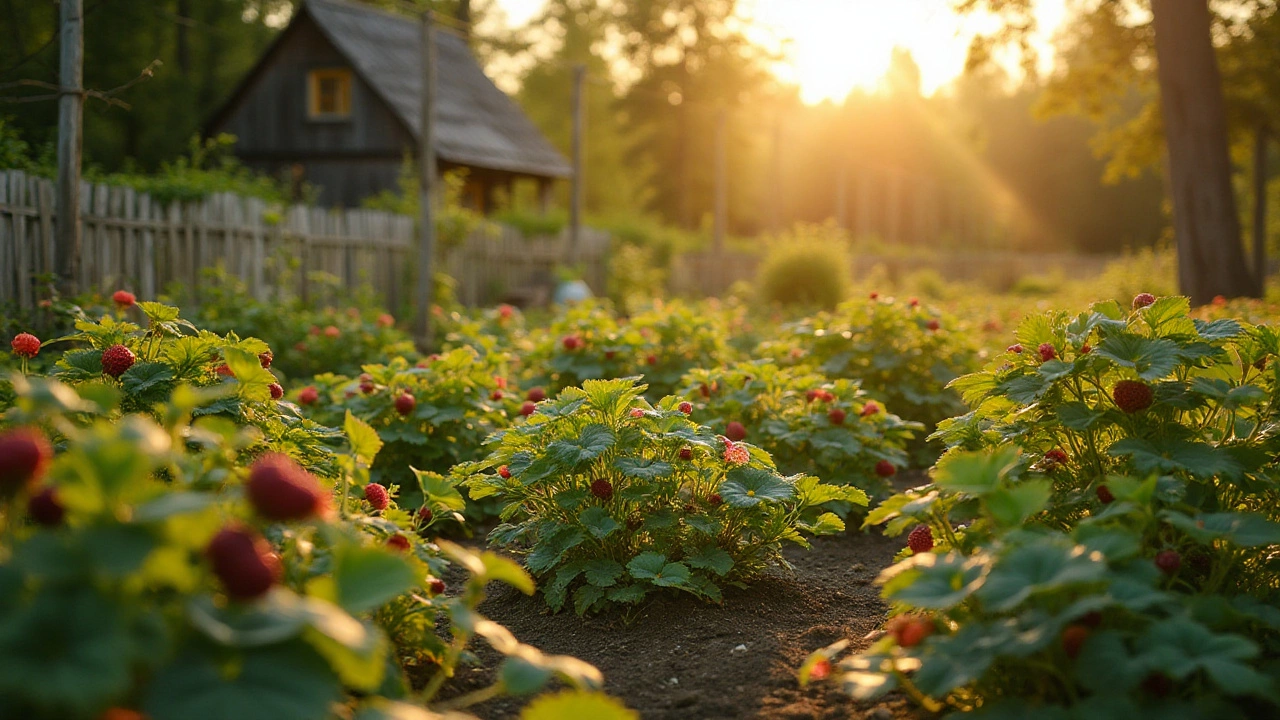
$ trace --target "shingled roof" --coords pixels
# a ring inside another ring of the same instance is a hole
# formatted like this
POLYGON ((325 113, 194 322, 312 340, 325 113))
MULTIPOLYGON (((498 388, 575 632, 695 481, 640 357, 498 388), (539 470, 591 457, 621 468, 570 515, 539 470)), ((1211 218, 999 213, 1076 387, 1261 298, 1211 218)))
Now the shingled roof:
MULTIPOLYGON (((569 164, 514 102, 486 76, 464 40, 451 32, 437 31, 437 96, 435 133, 438 158, 457 164, 549 177, 567 177, 572 173, 569 164)), ((373 88, 415 135, 420 127, 421 39, 419 21, 343 0, 306 0, 298 13, 309 15, 331 43, 350 60, 354 70, 373 88)))

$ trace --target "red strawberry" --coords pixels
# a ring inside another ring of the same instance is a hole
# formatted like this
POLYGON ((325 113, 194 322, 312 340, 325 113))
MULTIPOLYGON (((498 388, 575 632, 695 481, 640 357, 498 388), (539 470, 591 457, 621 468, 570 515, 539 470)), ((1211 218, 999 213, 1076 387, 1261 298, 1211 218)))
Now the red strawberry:
POLYGON ((428 581, 428 587, 432 595, 439 595, 444 593, 446 589, 446 585, 444 581, 435 577, 431 577, 428 581))
POLYGON ((112 298, 117 307, 121 309, 126 309, 133 306, 136 302, 136 296, 132 293, 122 289, 114 292, 112 298))
POLYGON ((117 344, 106 349, 101 358, 101 362, 104 373, 117 378, 129 369, 136 362, 136 355, 124 345, 117 344))
POLYGON ((1112 396, 1117 406, 1126 413, 1135 413, 1150 407, 1153 401, 1153 394, 1151 388, 1143 382, 1134 380, 1123 380, 1116 383, 1113 389, 1112 396))
POLYGON ((1078 656, 1085 641, 1090 633, 1090 629, 1082 625, 1074 624, 1067 626, 1063 631, 1061 637, 1062 646, 1066 654, 1069 658, 1074 659, 1078 656))
POLYGON ((1007 351, 1012 353, 1019 354, 1023 353, 1023 347, 1019 344, 1015 343, 1015 344, 1008 346, 1007 351))
POLYGON ((1101 503, 1108 504, 1112 503, 1115 499, 1112 493, 1106 485, 1099 485, 1096 490, 1096 494, 1101 503))
POLYGON ((679 403, 678 408, 679 412, 688 415, 692 413, 693 407, 691 403, 687 401, 679 403))
POLYGON ((712 493, 708 498, 708 503, 715 506, 721 505, 723 501, 722 496, 718 493, 712 493))
POLYGON ((680 448, 679 454, 679 458, 682 460, 688 461, 692 459, 693 455, 692 447, 687 446, 680 448))
POLYGON ((916 526, 910 533, 908 537, 908 547, 916 554, 928 552, 934 548, 934 542, 931 529, 928 525, 921 524, 916 526))
POLYGON ((603 501, 608 502, 612 497, 614 492, 612 484, 606 479, 602 478, 594 479, 590 486, 590 490, 593 495, 603 501))
POLYGON ((537 403, 546 399, 547 395, 545 391, 542 387, 535 387, 528 392, 526 399, 531 402, 537 403))
POLYGON ((387 547, 400 552, 408 552, 411 548, 411 544, 408 538, 401 534, 396 534, 387 538, 385 543, 387 547))
POLYGON ((395 324, 395 320, 393 316, 386 313, 381 313, 376 320, 378 326, 388 328, 393 326, 395 324))
POLYGON ((20 357, 29 358, 33 358, 40 352, 41 342, 37 337, 29 333, 24 332, 19 334, 12 339, 11 343, 11 347, 14 354, 20 357))
POLYGON ((281 385, 277 383, 269 383, 269 389, 272 399, 278 400, 282 398, 284 394, 284 391, 281 385))
POLYGON ((606 360, 613 360, 616 356, 616 350, 607 350, 603 353, 606 360))
POLYGON ((337 338, 340 334, 340 330, 335 326, 331 325, 326 327, 323 332, 325 336, 329 338, 337 338))
POLYGON ((322 513, 327 507, 328 495, 313 476, 286 455, 275 453, 269 453, 262 456, 251 465, 246 489, 249 500, 259 515, 273 521, 285 521, 306 519, 322 513))
POLYGON ((498 309, 499 315, 501 319, 505 320, 509 319, 513 316, 514 310, 513 306, 506 304, 501 304, 498 309))
POLYGON ((818 389, 811 389, 806 392, 806 402, 812 402, 816 400, 820 397, 821 391, 818 389))
POLYGON ((234 373, 228 364, 222 363, 215 368, 215 373, 220 376, 229 377, 233 377, 234 373))
POLYGON ((376 389, 376 385, 371 381, 362 381, 359 386, 360 392, 367 395, 373 393, 376 389))
POLYGON ((879 404, 874 401, 868 401, 863 407, 859 415, 864 418, 875 414, 881 411, 879 404))
POLYGON ((269 350, 258 354, 258 356, 260 363, 263 368, 270 368, 274 358, 273 353, 269 350))
POLYGON ((280 578, 282 573, 280 561, 266 540, 247 528, 228 526, 217 533, 205 549, 214 573, 222 583, 227 593, 232 599, 241 601, 252 600, 265 595, 280 578))
POLYGON ((581 347, 582 343, 581 339, 574 335, 570 335, 562 338, 562 345, 565 350, 572 351, 579 349, 581 347))
POLYGON ((1090 354, 1092 350, 1091 346, 1087 342, 1081 346, 1080 351, 1081 354, 1084 355, 1090 354))
POLYGON ((48 486, 31 496, 28 500, 27 510, 31 518, 41 525, 51 527, 61 524, 66 510, 60 501, 56 488, 48 486))
POLYGON ((382 485, 378 483, 368 483, 364 489, 364 496, 367 502, 372 506, 374 510, 381 511, 386 509, 389 505, 389 496, 386 488, 382 485))
POLYGON ((490 397, 492 401, 501 401, 504 396, 503 391, 499 389, 496 389, 491 392, 490 397))
POLYGON ((507 378, 499 376, 494 377, 495 384, 497 388, 505 390, 508 385, 507 378))
POLYGON ((828 418, 831 423, 835 425, 842 425, 846 418, 846 412, 839 408, 832 408, 828 413, 828 418))
POLYGON ((32 489, 37 481, 43 476, 53 455, 53 449, 46 437, 39 431, 33 428, 19 428, 0 435, 0 497, 11 497, 23 489, 32 489))
POLYGON ((535 403, 531 401, 527 401, 522 404, 519 412, 523 416, 527 417, 535 413, 537 408, 535 403))
POLYGON ((1059 448, 1055 448, 1046 452, 1044 456, 1044 462, 1048 465, 1056 465, 1065 464, 1069 458, 1066 452, 1059 448))
POLYGON ((934 625, 930 620, 922 616, 910 615, 898 615, 886 627, 887 632, 893 636, 900 647, 908 648, 916 646, 934 632, 934 625))
POLYGON ((394 400, 394 406, 398 414, 402 416, 406 416, 414 410, 416 406, 416 400, 414 396, 408 392, 403 392, 394 400))
POLYGON ((737 421, 732 421, 727 424, 725 432, 725 436, 735 442, 743 441, 747 436, 747 432, 743 424, 737 421))
POLYGON ((499 467, 497 473, 504 479, 510 479, 511 475, 510 471, 507 465, 502 465, 504 466, 499 467))
POLYGON ((878 461, 875 467, 876 474, 881 477, 890 477, 896 474, 896 468, 890 461, 881 459, 883 460, 878 461))
POLYGON ((434 514, 431 508, 426 505, 422 505, 417 512, 417 516, 422 525, 426 525, 432 522, 434 514))
POLYGON ((312 405, 317 402, 319 397, 318 390, 313 386, 307 386, 300 391, 298 397, 299 402, 305 405, 312 405))
POLYGON ((809 672, 809 678, 815 680, 822 680, 828 677, 831 671, 831 662, 827 659, 823 658, 814 663, 809 672))
POLYGON ((914 308, 919 306, 919 300, 915 297, 911 297, 908 302, 910 307, 914 308))
POLYGON ((877 292, 873 291, 869 293, 869 297, 871 300, 875 300, 879 298, 879 293, 877 292))
POLYGON ((1140 293, 1133 298, 1132 307, 1135 310, 1152 305, 1156 300, 1155 296, 1150 293, 1140 293))
POLYGON ((1039 345, 1038 350, 1039 355, 1042 361, 1046 362, 1056 358, 1057 356, 1056 350, 1052 344, 1048 343, 1043 343, 1039 345))
POLYGON ((655 366, 658 364, 658 360, 657 356, 651 354, 646 357, 646 363, 650 366, 655 366))
POLYGON ((927 329, 931 331, 936 331, 940 329, 940 322, 936 319, 930 319, 926 325, 927 329))
POLYGON ((1171 550, 1163 550, 1157 554, 1154 561, 1156 566, 1163 572, 1168 575, 1176 574, 1181 565, 1181 557, 1178 552, 1171 550))

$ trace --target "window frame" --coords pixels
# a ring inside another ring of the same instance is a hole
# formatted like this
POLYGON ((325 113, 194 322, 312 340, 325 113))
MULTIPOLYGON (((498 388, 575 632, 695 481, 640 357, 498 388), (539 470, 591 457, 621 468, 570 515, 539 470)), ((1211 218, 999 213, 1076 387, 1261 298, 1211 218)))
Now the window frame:
POLYGON ((352 72, 349 68, 339 67, 325 67, 309 69, 307 77, 307 119, 313 122, 344 122, 350 120, 352 108, 352 72), (338 110, 334 112, 322 112, 320 107, 321 99, 321 83, 326 80, 337 80, 337 96, 335 100, 338 110))

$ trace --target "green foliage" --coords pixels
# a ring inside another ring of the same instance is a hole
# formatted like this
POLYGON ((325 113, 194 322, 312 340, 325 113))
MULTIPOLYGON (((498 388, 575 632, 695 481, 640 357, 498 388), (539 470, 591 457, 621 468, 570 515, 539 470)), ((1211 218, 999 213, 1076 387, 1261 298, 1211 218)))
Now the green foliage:
POLYGON ((1280 707, 1274 658, 1280 650, 1280 575, 1271 550, 1280 542, 1280 484, 1275 463, 1273 400, 1280 384, 1274 360, 1280 341, 1274 330, 1222 317, 1211 321, 1190 317, 1185 298, 1166 297, 1127 313, 1112 301, 1075 316, 1059 312, 1029 317, 1017 331, 1024 353, 1007 352, 986 370, 954 381, 973 411, 941 424, 936 435, 952 448, 935 469, 933 483, 892 498, 868 515, 867 524, 883 523, 892 535, 923 523, 936 538, 932 552, 913 554, 883 574, 884 595, 899 611, 915 610, 934 634, 922 643, 906 642, 900 630, 845 663, 847 685, 864 698, 901 687, 931 708, 981 709, 990 717, 1009 717, 1019 702, 1057 706, 1061 717, 1092 717, 1104 712, 1265 716, 1280 707), (1146 383, 1152 399, 1115 392, 1123 381, 1146 383), (1052 346, 1052 358, 1031 349, 1052 346))
MULTIPOLYGON (((318 403, 303 413, 324 424, 336 424, 349 412, 372 426, 384 444, 370 472, 374 480, 386 486, 399 486, 401 503, 414 507, 425 505, 433 510, 435 522, 462 508, 432 502, 426 487, 420 484, 421 472, 447 474, 454 465, 484 457, 484 440, 495 431, 509 427, 512 417, 518 417, 524 395, 509 379, 513 359, 502 353, 480 354, 468 346, 426 359, 413 366, 400 357, 385 365, 366 365, 359 379, 333 374, 318 375, 311 386, 318 391, 318 403), (397 411, 396 400, 406 393, 414 398, 413 410, 404 415, 397 411)), ((482 507, 474 507, 473 514, 483 513, 482 507)))
POLYGON ((774 339, 765 340, 755 352, 756 356, 775 358, 779 363, 807 367, 831 378, 858 379, 863 390, 907 420, 923 423, 928 428, 964 409, 956 392, 946 387, 948 382, 976 366, 976 352, 966 332, 959 328, 954 317, 920 305, 915 299, 874 298, 849 300, 830 313, 821 313, 784 326, 774 339), (930 322, 937 322, 937 329, 931 329, 930 322))
POLYGON ((544 655, 476 612, 488 583, 498 579, 531 593, 531 580, 512 561, 447 544, 416 541, 409 515, 393 505, 378 515, 358 511, 347 497, 368 478, 361 458, 341 456, 343 471, 331 488, 338 511, 284 525, 270 524, 254 513, 242 489, 245 470, 233 462, 250 437, 213 417, 188 422, 202 394, 182 385, 158 414, 163 424, 135 415, 86 423, 67 421, 92 401, 53 381, 21 381, 19 402, 6 422, 57 429, 61 449, 41 483, 54 489, 66 515, 51 528, 8 503, 0 547, 0 704, 17 716, 35 719, 93 720, 112 707, 136 707, 155 720, 224 718, 230 713, 245 720, 309 719, 328 715, 338 702, 360 717, 410 717, 411 707, 433 706, 444 680, 455 672, 470 641, 481 637, 503 658, 499 681, 486 694, 535 692, 554 677, 579 689, 598 689, 602 679, 596 668, 572 658, 544 655), (266 538, 282 569, 270 590, 250 601, 225 595, 227 566, 214 567, 206 549, 220 528, 248 528, 266 538), (467 574, 452 595, 437 594, 433 582, 452 562, 467 574), (411 689, 407 669, 435 665, 426 687, 411 689), (404 539, 408 549, 399 553, 385 544, 392 535, 404 539))
POLYGON ((259 356, 271 352, 266 343, 254 337, 241 338, 234 333, 223 335, 200 329, 179 316, 178 308, 151 302, 140 302, 133 308, 91 319, 81 312, 73 333, 50 342, 69 345, 50 371, 51 376, 95 399, 95 410, 89 417, 117 418, 137 412, 161 421, 167 403, 179 386, 201 389, 200 400, 192 410, 193 415, 226 418, 237 426, 254 429, 254 440, 244 448, 249 457, 269 450, 289 454, 320 475, 333 476, 336 472, 333 452, 328 447, 336 432, 304 418, 294 404, 273 400, 269 386, 277 380, 259 356), (117 378, 103 372, 103 351, 114 345, 124 345, 135 355, 135 362, 117 378), (144 327, 130 321, 130 317, 142 319, 144 327))
POLYGON ((738 421, 746 428, 748 439, 771 455, 781 472, 811 474, 829 483, 852 485, 874 495, 887 495, 892 485, 875 471, 878 461, 889 461, 896 469, 907 466, 906 442, 924 426, 899 419, 863 392, 856 381, 842 379, 834 381, 802 369, 785 369, 764 360, 733 365, 714 370, 696 369, 685 376, 681 394, 693 404, 695 418, 721 435, 729 422, 738 421))
POLYGON ((757 282, 761 300, 773 304, 832 309, 849 295, 851 259, 842 238, 828 232, 813 232, 803 229, 794 234, 782 237, 771 244, 758 272, 757 282))
MULTIPOLYGON (((459 246, 475 231, 485 226, 485 221, 482 215, 474 209, 464 206, 463 199, 467 173, 464 168, 443 173, 441 186, 437 189, 437 206, 435 216, 437 248, 444 250, 459 246)), ((363 199, 362 206, 369 209, 397 213, 420 219, 419 196, 420 191, 419 170, 412 156, 405 155, 397 181, 398 191, 384 190, 377 194, 363 199)))
POLYGON ((811 476, 780 476, 766 453, 750 445, 732 443, 693 422, 677 409, 679 398, 669 397, 652 407, 643 399, 644 386, 625 379, 587 382, 539 405, 529 421, 496 436, 494 450, 487 459, 458 468, 473 499, 493 496, 501 501, 503 522, 490 538, 524 553, 526 565, 535 576, 547 579, 543 594, 554 611, 571 601, 579 615, 615 603, 637 603, 652 591, 670 587, 718 603, 723 585, 748 581, 771 564, 780 563, 783 540, 808 546, 803 534, 828 534, 843 529, 842 521, 823 507, 835 503, 866 503, 866 495, 855 488, 826 485, 811 476), (687 447, 689 459, 680 458, 687 447))
MULTIPOLYGON (((193 136, 189 141, 187 154, 162 163, 156 173, 121 172, 102 174, 92 171, 86 173, 88 180, 114 185, 125 185, 150 195, 154 200, 164 203, 175 201, 186 202, 199 200, 216 193, 233 193, 240 196, 255 197, 275 203, 286 203, 300 198, 291 198, 289 189, 276 179, 256 172, 245 166, 232 154, 235 138, 227 133, 203 140, 198 136, 193 136)), ((304 195, 314 195, 314 190, 307 188, 304 195)))

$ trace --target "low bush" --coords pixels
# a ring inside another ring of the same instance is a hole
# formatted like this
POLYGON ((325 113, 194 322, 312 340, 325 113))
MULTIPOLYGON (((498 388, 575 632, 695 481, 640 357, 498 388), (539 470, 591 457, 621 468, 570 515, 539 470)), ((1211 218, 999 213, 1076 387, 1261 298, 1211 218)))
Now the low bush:
POLYGON ((905 447, 916 432, 924 428, 918 423, 903 421, 861 390, 856 380, 831 381, 820 375, 802 370, 780 368, 767 360, 737 364, 714 370, 693 370, 683 378, 681 395, 693 405, 695 419, 720 434, 730 434, 729 425, 772 456, 781 472, 811 474, 829 483, 853 485, 874 496, 885 497, 892 488, 889 478, 909 463, 905 447))
POLYGON ((19 399, 0 432, 4 508, 0 548, 0 706, 12 717, 66 720, 145 716, 154 720, 313 720, 330 717, 417 717, 424 707, 461 708, 483 696, 535 692, 553 676, 580 688, 598 688, 602 679, 595 668, 573 658, 549 656, 517 642, 507 630, 475 613, 488 582, 496 579, 532 593, 532 580, 510 560, 418 539, 413 519, 388 499, 379 508, 353 498, 367 480, 367 467, 378 451, 377 435, 354 419, 345 424, 351 450, 338 458, 339 476, 324 483, 282 456, 270 456, 247 468, 233 462, 244 439, 232 426, 206 417, 187 423, 200 404, 201 391, 179 385, 157 413, 160 423, 140 415, 104 416, 71 389, 52 381, 19 379, 19 399), (504 659, 497 683, 476 695, 441 705, 437 695, 475 637, 484 638, 504 659), (468 572, 464 587, 449 594, 440 576, 450 560, 468 572))
POLYGON ((616 603, 637 604, 653 591, 669 588, 719 602, 723 585, 749 581, 770 565, 784 563, 780 548, 785 540, 808 546, 803 534, 819 535, 841 531, 844 523, 825 507, 833 503, 867 503, 866 494, 854 487, 829 485, 807 476, 781 477, 765 451, 718 436, 689 419, 678 397, 669 397, 652 407, 643 398, 645 387, 630 380, 589 381, 539 405, 529 421, 497 435, 493 453, 485 460, 457 469, 473 499, 496 497, 502 504, 503 523, 494 530, 490 539, 524 554, 528 570, 545 581, 543 593, 550 608, 559 610, 571 599, 579 615, 616 603))
POLYGON ((796 234, 782 237, 771 244, 758 272, 757 281, 760 299, 767 303, 812 308, 833 308, 848 296, 851 283, 851 259, 843 239, 824 233, 811 234, 800 232, 796 234))

